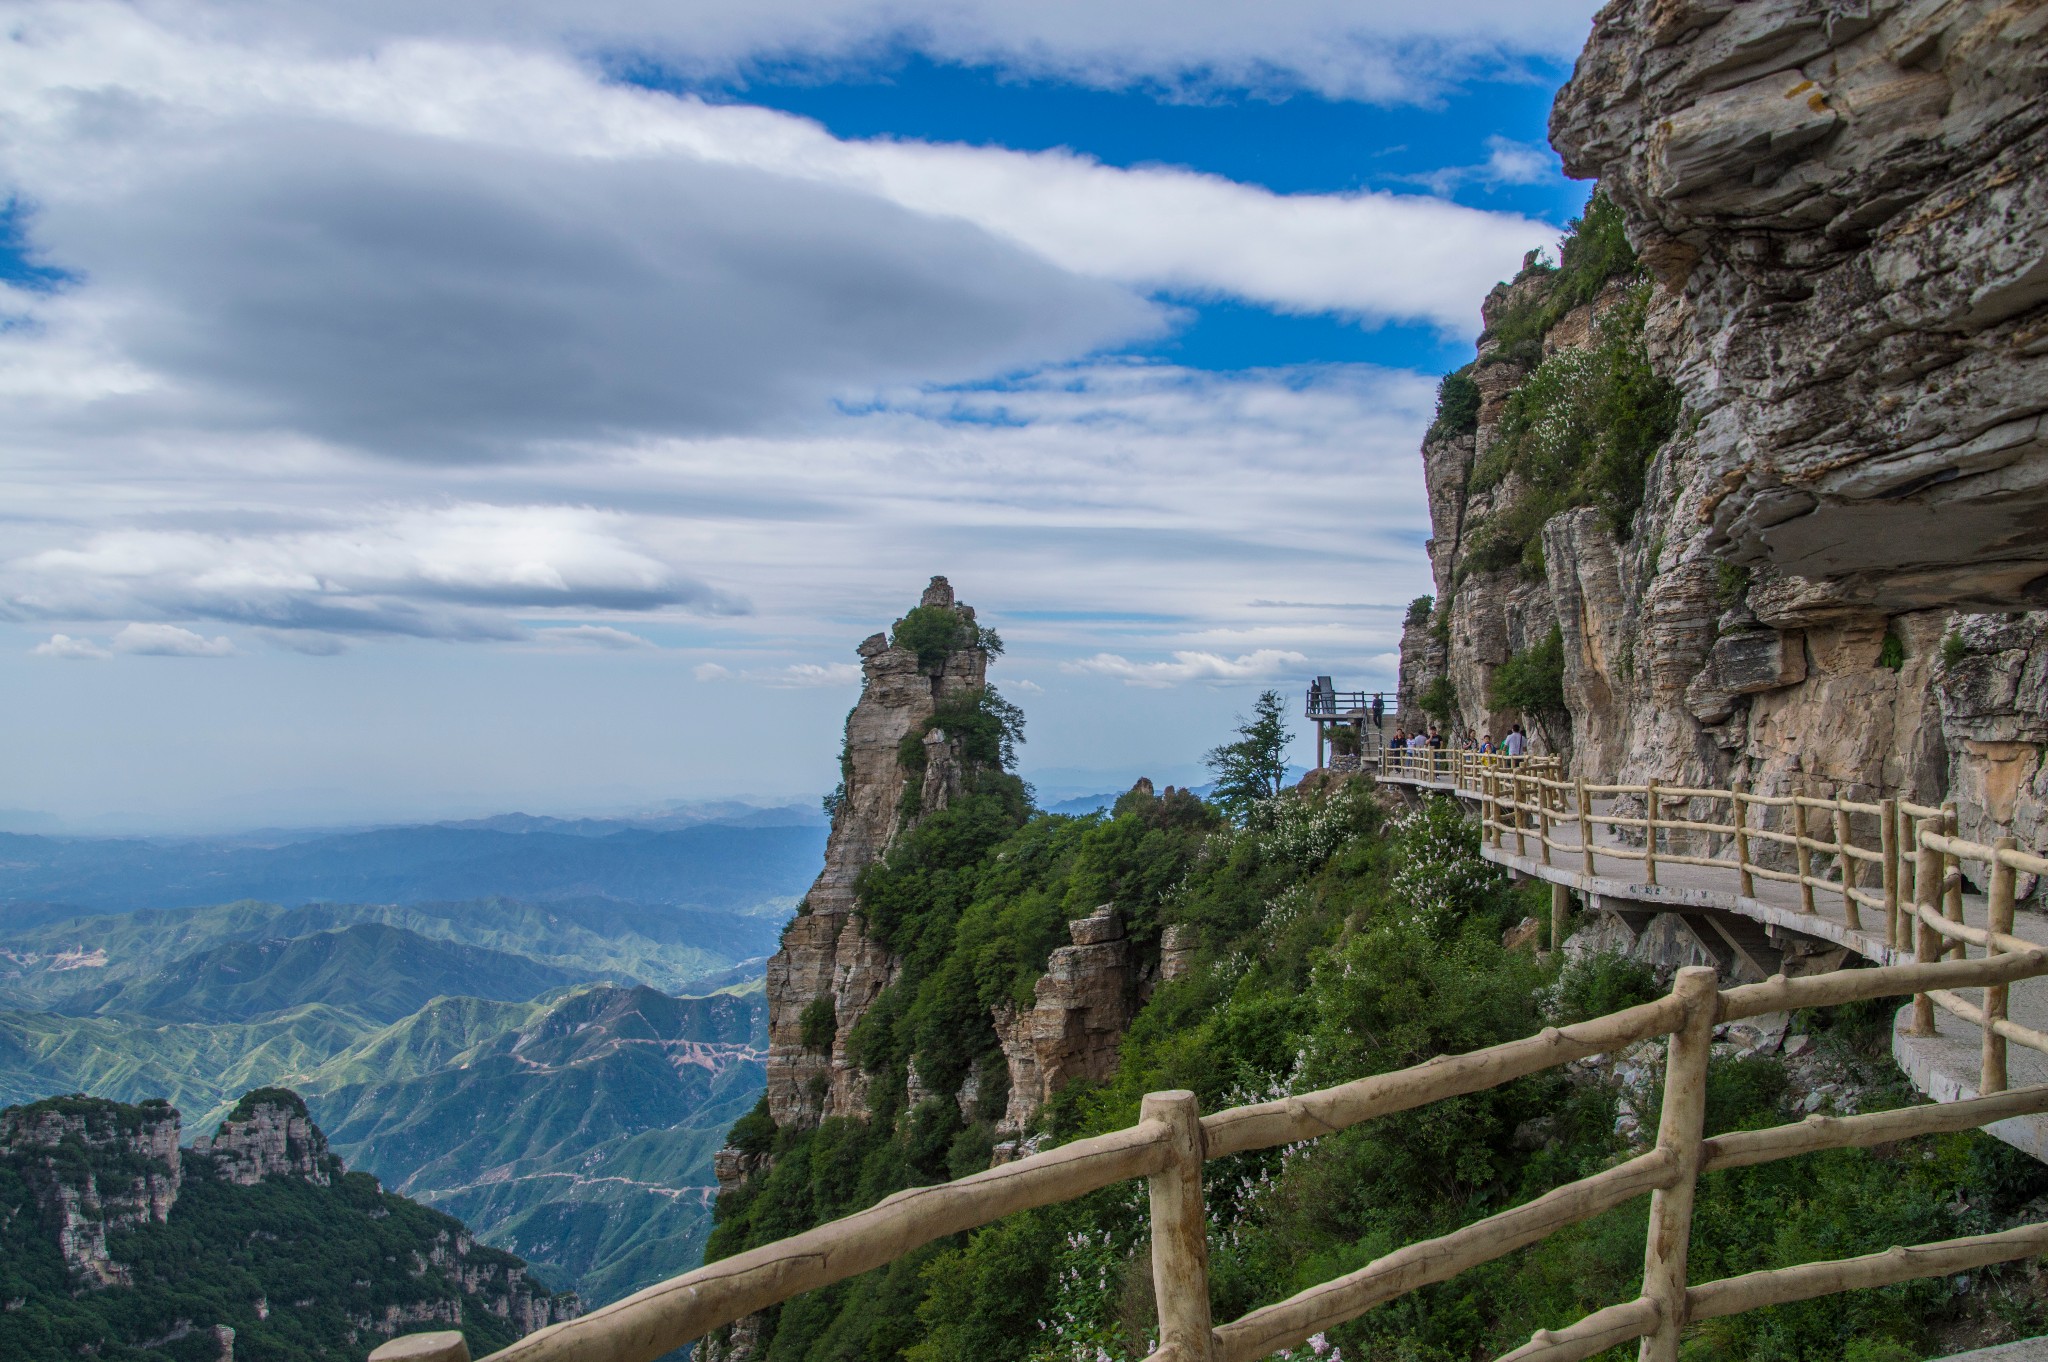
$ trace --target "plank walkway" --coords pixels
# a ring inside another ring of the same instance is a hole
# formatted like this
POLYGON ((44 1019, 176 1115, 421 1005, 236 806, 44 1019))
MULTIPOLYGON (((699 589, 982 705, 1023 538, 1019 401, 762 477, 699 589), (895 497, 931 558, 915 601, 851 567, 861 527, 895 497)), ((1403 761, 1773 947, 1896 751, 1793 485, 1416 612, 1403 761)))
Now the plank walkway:
MULTIPOLYGON (((1884 940, 1883 913, 1862 908, 1863 928, 1850 927, 1839 895, 1815 891, 1815 912, 1804 912, 1798 885, 1757 879, 1753 895, 1742 895, 1732 850, 1727 870, 1659 862, 1657 885, 1647 884, 1643 862, 1603 851, 1620 843, 1613 829, 1594 824, 1594 875, 1583 873, 1583 846, 1575 819, 1552 822, 1550 864, 1543 863, 1540 843, 1532 826, 1519 853, 1512 832, 1504 834, 1502 847, 1482 844, 1482 855, 1509 870, 1575 889, 1589 908, 1638 912, 1713 908, 1766 926, 1836 944, 1880 965, 1911 963, 1913 951, 1892 949, 1884 940)), ((1975 1025, 1938 1009, 1936 1036, 1919 1038, 1894 1032, 1893 1056, 1915 1087, 1933 1101, 1948 1102, 1980 1096, 1981 1030, 1975 1025)), ((2011 986, 2007 1014, 2022 1025, 2048 1031, 2048 977, 2011 986)), ((2018 1118, 1985 1128, 1997 1138, 2048 1163, 2048 1116, 2018 1118)), ((2048 1083, 2048 1055, 2012 1044, 2007 1058, 2010 1086, 2048 1083)), ((2022 906, 2016 910, 2011 934, 2048 947, 2048 915, 2022 906)), ((1451 782, 1398 775, 1378 777, 1385 783, 1452 794, 1476 803, 1478 795, 1451 782)), ((1986 903, 1982 894, 1964 893, 1965 922, 1974 927, 1986 926, 1986 903)), ((1613 800, 1596 800, 1595 815, 1612 812, 1613 800)), ((1964 999, 1981 1005, 1981 990, 1959 990, 1964 999)), ((1900 1027, 1911 1009, 1901 1010, 1900 1027)))

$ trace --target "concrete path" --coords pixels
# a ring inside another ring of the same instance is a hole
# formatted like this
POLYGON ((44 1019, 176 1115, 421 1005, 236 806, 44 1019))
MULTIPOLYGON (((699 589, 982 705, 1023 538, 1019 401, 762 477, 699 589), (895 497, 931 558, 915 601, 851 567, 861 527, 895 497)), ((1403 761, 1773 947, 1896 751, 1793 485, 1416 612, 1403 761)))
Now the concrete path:
MULTIPOLYGON (((1552 823, 1550 864, 1544 864, 1540 840, 1532 827, 1518 852, 1514 834, 1504 834, 1502 847, 1482 845, 1483 856, 1508 869, 1575 889, 1590 908, 1635 912, 1708 908, 1730 913, 1769 927, 1834 943, 1876 963, 1909 963, 1914 954, 1887 946, 1882 911, 1862 907, 1860 927, 1850 927, 1840 891, 1814 890, 1814 913, 1804 911, 1799 886, 1757 878, 1752 895, 1743 895, 1731 847, 1719 852, 1731 858, 1727 869, 1659 863, 1657 885, 1648 884, 1643 861, 1610 853, 1620 843, 1613 829, 1595 824, 1592 875, 1586 874, 1578 827, 1574 819, 1552 823)), ((1894 1033, 1893 1055, 1914 1086, 1934 1101, 1955 1101, 1979 1096, 1981 1028, 1937 1008, 1937 1036, 1921 1038, 1894 1033)), ((2011 986, 2007 1015, 2022 1025, 2048 1032, 2048 976, 2011 986)), ((2022 1117, 1985 1128, 1996 1137, 2048 1163, 2048 1116, 2022 1117)), ((2008 1043, 2008 1080, 2011 1087, 2048 1083, 2048 1055, 2008 1043)), ((2048 946, 2048 914, 2023 908, 2017 911, 2012 935, 2048 946)), ((1479 796, 1445 781, 1433 782, 1398 776, 1381 778, 1384 783, 1453 794, 1476 803, 1479 796)), ((1984 927, 1987 907, 1981 894, 1964 894, 1964 916, 1968 925, 1984 927)), ((1981 989, 1957 990, 1963 999, 1981 1005, 1981 989)), ((1609 812, 1613 801, 1596 801, 1595 814, 1609 812)), ((1865 874, 1875 881, 1875 867, 1865 866, 1865 874)))

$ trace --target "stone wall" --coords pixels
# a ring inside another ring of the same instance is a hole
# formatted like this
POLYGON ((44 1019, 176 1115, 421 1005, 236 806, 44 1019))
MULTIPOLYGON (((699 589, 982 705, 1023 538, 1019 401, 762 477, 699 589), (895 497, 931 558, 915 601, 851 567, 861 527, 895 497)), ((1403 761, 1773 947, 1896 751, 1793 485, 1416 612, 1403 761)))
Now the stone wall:
MULTIPOLYGON (((1681 428, 1649 467, 1644 505, 1622 538, 1590 507, 1567 511, 1543 525, 1541 578, 1513 570, 1458 578, 1462 554, 1513 483, 1476 495, 1466 485, 1522 369, 1481 359, 1479 432, 1423 446, 1441 618, 1404 636, 1403 707, 1437 674, 1456 683, 1465 728, 1496 731, 1517 716, 1486 707, 1492 670, 1556 626, 1564 637, 1568 720, 1531 733, 1590 777, 1749 784, 1760 791, 1956 799, 1963 835, 2043 845, 2048 802, 2048 218, 2048 8, 1983 1, 1828 3, 1821 0, 1618 0, 1606 8, 1552 114, 1551 136, 1572 174, 1600 179, 1653 283, 1644 334, 1651 361, 1684 398, 1681 428)), ((1545 351, 1585 343, 1606 296, 1551 328, 1545 351)), ((1545 271, 1528 270, 1486 300, 1488 326, 1514 301, 1549 286, 1545 271)))

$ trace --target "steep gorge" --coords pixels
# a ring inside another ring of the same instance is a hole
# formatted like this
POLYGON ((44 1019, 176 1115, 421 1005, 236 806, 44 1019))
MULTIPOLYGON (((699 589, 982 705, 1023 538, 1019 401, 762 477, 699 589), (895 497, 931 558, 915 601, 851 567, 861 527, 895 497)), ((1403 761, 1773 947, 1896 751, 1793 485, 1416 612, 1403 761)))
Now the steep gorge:
POLYGON ((1402 712, 1412 727, 1429 707, 1480 734, 1526 717, 1532 734, 1592 778, 1747 784, 1763 792, 1955 798, 1965 836, 2048 839, 2048 235, 2047 7, 1986 1, 1617 0, 1604 10, 1551 119, 1568 170, 1601 186, 1557 270, 1534 261, 1487 300, 1478 360, 1451 380, 1423 454, 1433 525, 1434 609, 1419 602, 1402 639, 1402 712), (1678 404, 1665 421, 1648 386, 1588 400, 1614 345, 1635 346, 1678 404), (1577 440, 1580 478, 1546 503, 1547 458, 1577 440), (1594 249, 1611 231, 1626 231, 1625 250, 1594 249), (1550 691, 1520 683, 1547 668, 1550 691))

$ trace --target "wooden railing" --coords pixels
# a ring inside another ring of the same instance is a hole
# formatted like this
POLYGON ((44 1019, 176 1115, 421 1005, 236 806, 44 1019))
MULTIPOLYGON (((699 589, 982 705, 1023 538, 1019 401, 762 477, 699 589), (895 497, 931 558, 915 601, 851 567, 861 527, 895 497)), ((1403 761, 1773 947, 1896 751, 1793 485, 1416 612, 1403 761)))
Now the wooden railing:
MULTIPOLYGON (((644 1362, 767 1307, 884 1265, 923 1245, 1027 1209, 1075 1199, 1127 1179, 1147 1178, 1159 1344, 1147 1362, 1249 1362, 1289 1348, 1415 1289, 1443 1281, 1646 1194, 1651 1198, 1641 1294, 1554 1331, 1542 1330, 1507 1359, 1569 1362, 1640 1337, 1642 1358, 1675 1362, 1681 1329, 1694 1320, 2048 1253, 2048 1224, 1691 1284, 1686 1273, 1695 1183, 1701 1172, 1764 1163, 1825 1149, 1881 1143, 2048 1111, 2048 1084, 1947 1104, 1840 1118, 1815 1116, 1791 1125, 1703 1138, 1705 1087, 1715 1025, 1757 1015, 1911 993, 1936 999, 1959 987, 1999 988, 2048 973, 2048 950, 1995 933, 1979 933, 1994 949, 1989 956, 1855 969, 1718 990, 1710 968, 1680 969, 1670 993, 1656 1001, 1519 1040, 1322 1090, 1201 1116, 1192 1092, 1148 1094, 1136 1124, 944 1184, 903 1191, 867 1210, 683 1274, 580 1318, 537 1331, 492 1355, 491 1362, 644 1362), (1220 1325, 1210 1319, 1203 1162, 1313 1139, 1383 1116, 1493 1087, 1543 1070, 1659 1036, 1670 1036, 1661 1118, 1651 1151, 1436 1238, 1405 1246, 1359 1269, 1220 1325)), ((397 1338, 372 1354, 373 1362, 467 1362, 459 1333, 397 1338)), ((1923 935, 1970 941, 1931 903, 1915 908, 1923 935)))
MULTIPOLYGON (((1867 802, 1662 784, 1598 784, 1561 778, 1555 758, 1487 756, 1464 752, 1387 752, 1381 778, 1445 785, 1478 799, 1486 844, 1528 858, 1532 844, 1541 866, 1556 866, 1556 854, 1579 858, 1579 874, 1593 879, 1598 856, 1641 862, 1647 885, 1658 886, 1660 866, 1683 865, 1727 873, 1739 898, 1755 899, 1758 879, 1797 886, 1799 912, 1819 916, 1816 894, 1839 899, 1844 924, 1854 932, 1865 932, 1864 908, 1882 914, 1881 946, 1860 951, 1884 961, 1911 953, 1920 961, 1963 957, 1969 944, 1995 952, 2038 948, 2012 935, 2017 874, 2048 875, 2048 858, 2020 849, 2011 837, 1986 845, 1957 838, 1955 804, 1934 807, 1896 798, 1867 802), (1977 867, 1971 878, 1986 886, 1986 926, 1964 923, 1963 864, 1977 867), (1786 848, 1787 865, 1756 854, 1767 846, 1786 848), (1577 834, 1574 842, 1557 835, 1568 826, 1577 834), (1603 813, 1595 805, 1603 799, 1616 805, 1603 813), (1597 829, 1616 835, 1596 842, 1597 829), (1767 826, 1774 810, 1781 826, 1767 826)), ((2048 1054, 2048 1034, 2009 1020, 2005 988, 1987 988, 1981 1007, 1942 989, 1916 994, 1912 1035, 1934 1035, 1936 1007, 1984 1030, 1979 1092, 1989 1094, 2006 1088, 2007 1041, 2048 1054)))

